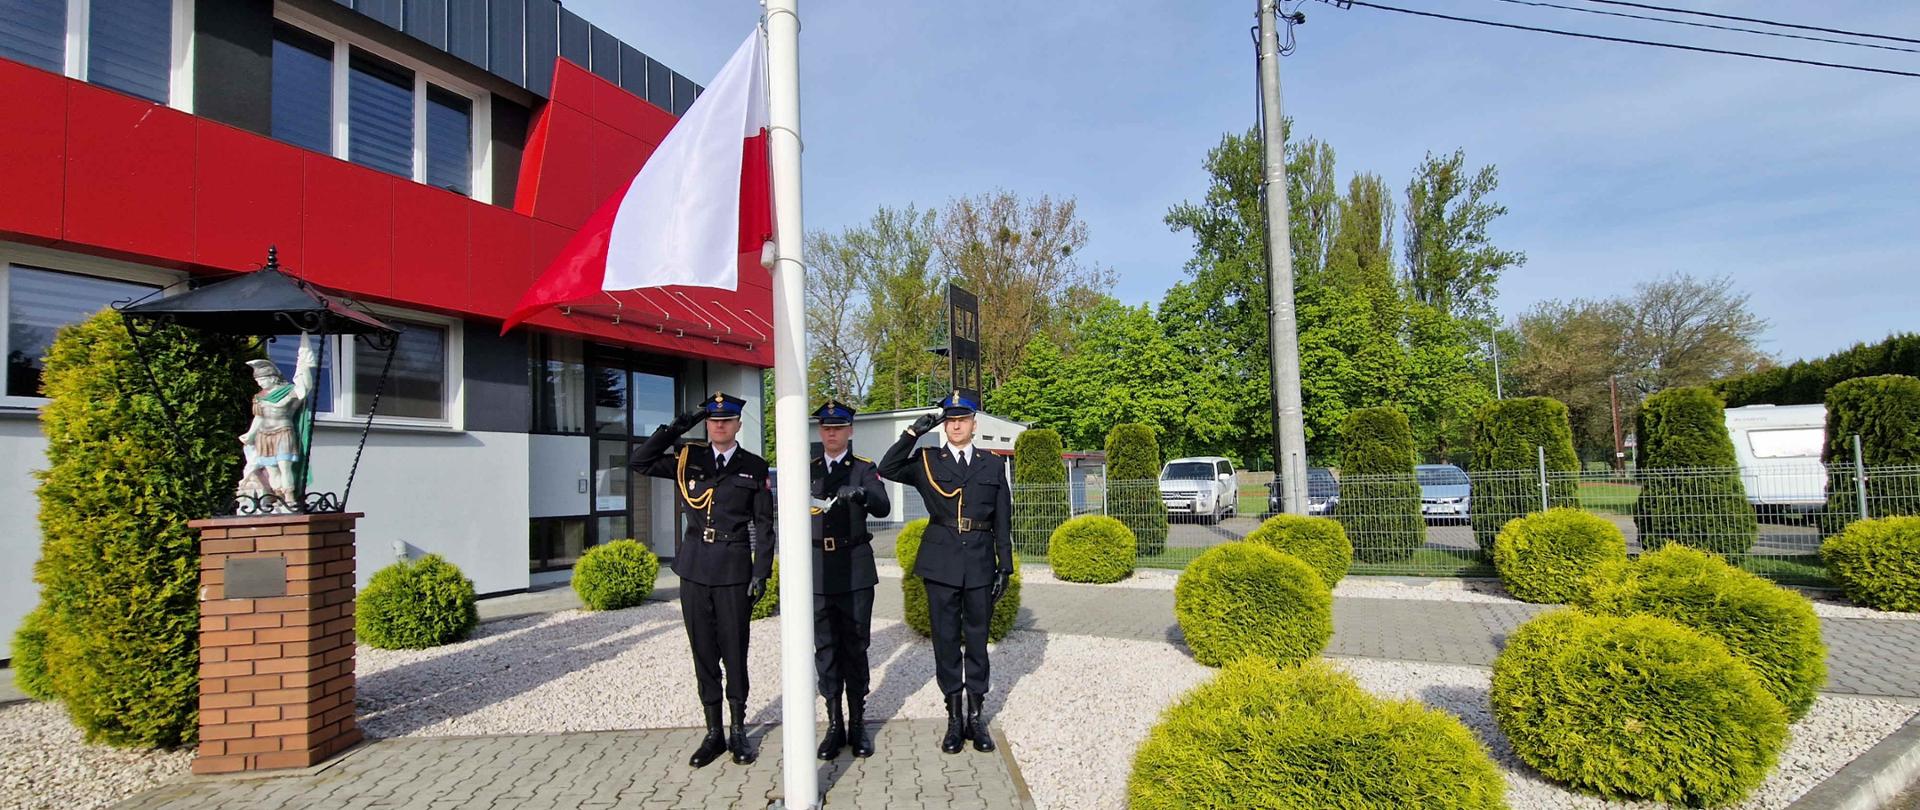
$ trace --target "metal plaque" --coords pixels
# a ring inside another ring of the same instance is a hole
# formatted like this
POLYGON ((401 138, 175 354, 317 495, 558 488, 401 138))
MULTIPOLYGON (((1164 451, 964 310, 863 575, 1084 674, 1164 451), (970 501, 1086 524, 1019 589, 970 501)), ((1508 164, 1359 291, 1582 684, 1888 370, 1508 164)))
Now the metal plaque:
POLYGON ((948 287, 949 321, 949 357, 951 386, 960 394, 978 403, 981 395, 980 364, 980 333, 977 295, 950 283, 948 287))
POLYGON ((254 557, 228 558, 225 568, 225 598, 268 598, 286 596, 286 559, 281 554, 269 557, 254 557))

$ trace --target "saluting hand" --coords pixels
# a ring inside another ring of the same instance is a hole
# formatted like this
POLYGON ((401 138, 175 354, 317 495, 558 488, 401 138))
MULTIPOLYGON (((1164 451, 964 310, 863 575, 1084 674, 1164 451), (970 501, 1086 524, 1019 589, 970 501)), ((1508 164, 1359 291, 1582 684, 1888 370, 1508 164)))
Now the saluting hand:
POLYGON ((708 417, 706 410, 702 408, 697 408, 678 415, 669 426, 674 432, 683 434, 691 430, 694 426, 708 417))
POLYGON ((938 414, 929 413, 919 417, 909 428, 909 432, 916 436, 922 436, 944 421, 944 417, 938 414))

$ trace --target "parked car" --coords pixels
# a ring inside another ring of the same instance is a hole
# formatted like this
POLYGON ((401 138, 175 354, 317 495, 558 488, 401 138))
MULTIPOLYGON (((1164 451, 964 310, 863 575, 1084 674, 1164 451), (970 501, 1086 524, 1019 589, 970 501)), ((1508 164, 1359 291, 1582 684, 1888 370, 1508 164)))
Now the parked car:
POLYGON ((1216 456, 1174 459, 1164 465, 1159 481, 1162 500, 1170 516, 1184 515, 1216 523, 1226 516, 1237 514, 1238 485, 1232 462, 1225 458, 1216 456))
MULTIPOLYGON (((1333 516, 1340 499, 1340 490, 1338 481, 1329 469, 1320 467, 1310 467, 1307 471, 1307 514, 1313 516, 1333 516)), ((1267 515, 1273 515, 1282 512, 1280 487, 1277 482, 1270 489, 1267 508, 1267 515)))
POLYGON ((1461 468, 1450 464, 1424 464, 1415 466, 1415 476, 1421 491, 1421 508, 1423 517, 1430 521, 1465 522, 1469 519, 1471 480, 1461 468))

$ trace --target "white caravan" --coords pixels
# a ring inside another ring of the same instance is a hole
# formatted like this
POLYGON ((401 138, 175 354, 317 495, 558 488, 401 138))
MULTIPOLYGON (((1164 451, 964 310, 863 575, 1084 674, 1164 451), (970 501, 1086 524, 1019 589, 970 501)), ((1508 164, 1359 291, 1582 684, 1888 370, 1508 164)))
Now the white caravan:
POLYGON ((1755 405, 1725 410, 1727 429, 1733 444, 1749 502, 1767 511, 1811 512, 1821 510, 1825 502, 1825 468, 1821 462, 1826 416, 1824 404, 1783 406, 1755 405))

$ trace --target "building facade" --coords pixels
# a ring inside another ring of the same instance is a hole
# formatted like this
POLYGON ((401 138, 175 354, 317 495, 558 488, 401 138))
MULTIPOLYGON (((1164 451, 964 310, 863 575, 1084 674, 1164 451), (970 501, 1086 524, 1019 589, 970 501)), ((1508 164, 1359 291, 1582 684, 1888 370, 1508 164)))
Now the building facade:
MULTIPOLYGON (((40 359, 58 330, 114 302, 258 268, 272 245, 289 273, 351 296, 405 328, 351 492, 350 509, 360 512, 361 578, 398 557, 438 552, 462 567, 484 594, 562 583, 585 547, 634 536, 671 558, 676 534, 669 486, 627 474, 623 461, 634 443, 715 388, 749 399, 742 442, 759 448, 761 380, 770 360, 771 287, 755 251, 742 255, 739 291, 672 288, 614 295, 596 305, 546 314, 502 337, 500 321, 591 212, 634 174, 701 88, 549 0, 0 0, 0 92, 10 119, 0 136, 0 342, 9 363, 0 409, 0 632, 8 637, 37 600, 30 572, 39 552, 33 472, 46 463, 38 420, 40 359)), ((343 483, 385 355, 349 339, 329 339, 318 381, 313 478, 322 489, 343 483)), ((291 370, 293 340, 277 340, 268 354, 291 370)))

